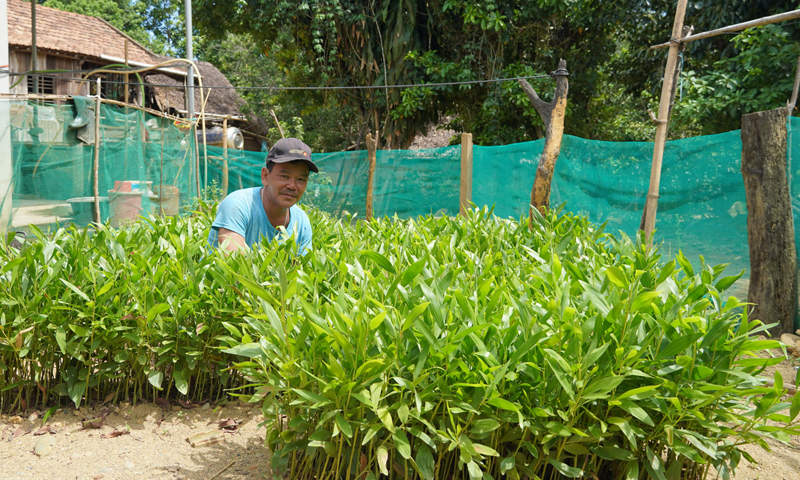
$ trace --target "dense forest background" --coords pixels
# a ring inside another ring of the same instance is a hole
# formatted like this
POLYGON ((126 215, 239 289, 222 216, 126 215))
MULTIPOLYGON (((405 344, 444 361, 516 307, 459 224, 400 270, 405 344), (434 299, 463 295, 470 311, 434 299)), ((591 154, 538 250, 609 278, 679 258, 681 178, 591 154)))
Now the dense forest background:
MULTIPOLYGON (((598 0, 271 0, 193 0, 195 57, 216 64, 235 86, 311 86, 390 85, 478 80, 550 73, 561 58, 566 59, 571 81, 565 133, 598 140, 652 140, 655 128, 646 111, 657 107, 667 49, 651 50, 647 47, 669 40, 676 2, 663 0, 602 1, 598 0)), ((293 135, 302 136, 316 150, 335 151, 361 144, 366 132, 380 130, 381 148, 404 148, 429 125, 449 118, 448 128, 472 133, 478 145, 499 145, 536 139, 544 135, 541 121, 516 82, 401 89, 310 91, 240 90, 246 112, 263 117, 272 108, 293 135)), ((671 139, 739 129, 741 114, 783 106, 790 95, 800 49, 800 23, 794 21, 689 43, 682 61, 682 76, 670 127, 671 139)), ((179 0, 44 0, 43 5, 104 18, 158 54, 184 57, 184 3, 179 0)), ((799 8, 799 0, 690 0, 685 21, 696 33, 799 8)), ((546 100, 552 94, 554 82, 547 77, 530 82, 546 100)))

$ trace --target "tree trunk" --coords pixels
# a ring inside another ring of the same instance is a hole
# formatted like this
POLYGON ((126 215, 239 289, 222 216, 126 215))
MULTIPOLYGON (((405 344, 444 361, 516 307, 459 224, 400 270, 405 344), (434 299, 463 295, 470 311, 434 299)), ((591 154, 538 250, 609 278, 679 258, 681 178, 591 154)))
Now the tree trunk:
POLYGON ((742 172, 746 191, 748 240, 750 252, 751 273, 748 297, 748 302, 753 304, 749 317, 769 324, 778 323, 769 331, 773 337, 779 337, 781 333, 792 333, 797 303, 796 252, 791 202, 786 172, 787 132, 785 107, 773 110, 749 114, 742 117, 742 172))
POLYGON ((531 102, 541 117, 546 128, 544 149, 539 161, 531 194, 531 206, 530 215, 535 207, 544 215, 549 208, 552 178, 556 162, 560 151, 564 129, 565 112, 567 103, 568 87, 566 60, 560 59, 558 69, 552 74, 556 79, 556 89, 552 102, 543 102, 535 91, 525 79, 519 80, 520 84, 531 102))

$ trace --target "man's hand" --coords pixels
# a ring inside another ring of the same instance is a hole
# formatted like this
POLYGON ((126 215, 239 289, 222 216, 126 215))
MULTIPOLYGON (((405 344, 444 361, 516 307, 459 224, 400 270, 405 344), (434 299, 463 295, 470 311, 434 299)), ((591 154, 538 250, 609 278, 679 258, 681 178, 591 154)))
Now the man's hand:
POLYGON ((218 237, 218 242, 219 246, 228 251, 235 251, 246 246, 245 238, 240 234, 224 228, 219 228, 218 237))

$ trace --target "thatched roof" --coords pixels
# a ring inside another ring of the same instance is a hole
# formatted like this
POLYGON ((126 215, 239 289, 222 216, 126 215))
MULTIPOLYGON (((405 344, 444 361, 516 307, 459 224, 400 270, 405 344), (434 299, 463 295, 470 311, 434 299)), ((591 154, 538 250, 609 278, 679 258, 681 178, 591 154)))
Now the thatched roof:
MULTIPOLYGON (((240 107, 244 101, 233 88, 215 89, 203 89, 202 95, 199 88, 195 88, 195 111, 199 111, 204 96, 208 95, 205 111, 212 114, 237 116, 242 115, 240 107)), ((173 108, 177 110, 185 110, 184 82, 166 75, 153 73, 145 76, 145 82, 157 85, 173 85, 177 88, 163 87, 152 87, 155 98, 162 110, 173 108)), ((215 86, 228 87, 232 86, 225 76, 213 64, 206 62, 196 62, 204 86, 215 86)), ((170 59, 170 57, 162 56, 156 56, 159 63, 170 59)), ((199 85, 199 82, 195 81, 195 86, 199 85)))

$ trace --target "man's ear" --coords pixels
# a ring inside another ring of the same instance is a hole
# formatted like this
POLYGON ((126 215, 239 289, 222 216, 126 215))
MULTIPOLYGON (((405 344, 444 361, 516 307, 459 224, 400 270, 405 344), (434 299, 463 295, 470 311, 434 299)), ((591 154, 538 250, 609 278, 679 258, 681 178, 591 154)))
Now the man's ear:
POLYGON ((261 174, 262 185, 267 185, 268 177, 270 172, 269 171, 266 167, 262 167, 261 174))

